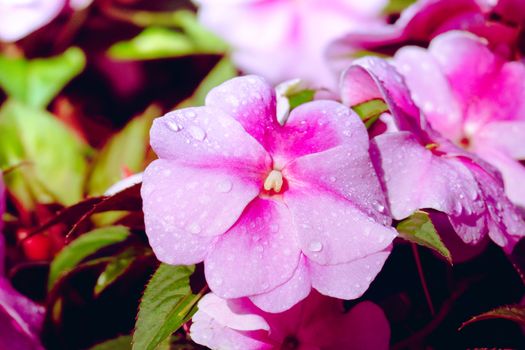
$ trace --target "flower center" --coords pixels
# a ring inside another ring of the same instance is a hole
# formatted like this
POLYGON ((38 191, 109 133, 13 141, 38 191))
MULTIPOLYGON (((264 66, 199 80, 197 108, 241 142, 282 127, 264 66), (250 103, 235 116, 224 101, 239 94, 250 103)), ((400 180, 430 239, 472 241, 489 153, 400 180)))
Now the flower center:
POLYGON ((264 189, 267 191, 273 190, 275 193, 279 193, 281 191, 283 184, 283 177, 281 171, 277 170, 272 170, 268 175, 265 181, 264 182, 264 189))

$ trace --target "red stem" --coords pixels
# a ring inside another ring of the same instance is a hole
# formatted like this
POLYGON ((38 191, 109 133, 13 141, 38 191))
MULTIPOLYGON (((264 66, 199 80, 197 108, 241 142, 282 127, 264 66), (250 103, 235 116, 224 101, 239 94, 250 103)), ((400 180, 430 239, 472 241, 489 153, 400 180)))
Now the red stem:
POLYGON ((436 315, 435 314, 435 311, 430 294, 425 278, 420 258, 417 245, 413 243, 411 245, 418 272, 427 303, 429 309, 432 316, 436 315))

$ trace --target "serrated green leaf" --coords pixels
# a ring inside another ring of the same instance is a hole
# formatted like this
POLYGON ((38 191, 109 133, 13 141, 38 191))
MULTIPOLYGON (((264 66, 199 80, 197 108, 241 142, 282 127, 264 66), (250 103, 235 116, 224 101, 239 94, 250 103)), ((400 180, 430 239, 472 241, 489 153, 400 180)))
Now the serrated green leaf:
POLYGON ((505 319, 513 321, 517 323, 523 327, 525 327, 525 306, 521 305, 509 305, 500 307, 473 317, 469 320, 463 323, 459 329, 460 330, 469 324, 483 320, 492 319, 505 319))
POLYGON ((211 89, 236 76, 237 72, 233 64, 229 58, 225 57, 219 61, 202 81, 192 95, 177 105, 177 108, 182 108, 196 106, 201 106, 204 104, 206 96, 211 89))
POLYGON ((101 343, 96 345, 89 349, 92 350, 131 350, 132 348, 131 342, 133 338, 129 335, 124 335, 101 343))
POLYGON ((12 100, 5 103, 0 110, 0 168, 10 167, 15 164, 22 164, 5 176, 5 180, 10 191, 29 209, 33 208, 35 202, 44 203, 58 202, 64 205, 70 205, 79 201, 83 196, 83 189, 87 167, 86 157, 89 148, 52 115, 45 111, 25 106, 18 102, 12 100))
POLYGON ((441 239, 430 218, 428 213, 422 211, 418 211, 398 224, 396 228, 399 233, 400 237, 412 242, 426 247, 432 249, 445 258, 448 262, 452 264, 452 257, 450 252, 441 239))
POLYGON ((83 51, 73 46, 60 55, 49 58, 40 58, 31 60, 27 60, 23 58, 12 58, 0 56, 0 85, 9 97, 17 100, 29 106, 41 108, 47 106, 50 102, 64 87, 73 78, 83 71, 86 61, 83 51))
POLYGON ((53 260, 51 264, 48 280, 48 289, 51 290, 60 276, 65 274, 71 270, 84 259, 104 247, 124 241, 130 234, 129 229, 123 226, 114 226, 96 229, 82 235, 61 250, 57 256, 53 260))
POLYGON ((96 296, 100 295, 103 291, 120 277, 125 274, 132 264, 135 259, 137 251, 133 249, 128 249, 116 256, 115 256, 113 260, 108 263, 105 268, 99 276, 95 285, 94 292, 96 296))
POLYGON ((381 114, 388 111, 388 105, 381 99, 374 99, 354 106, 352 108, 358 115, 362 119, 368 129, 381 115, 381 114))
POLYGON ((110 186, 123 179, 123 169, 127 169, 134 173, 140 172, 144 170, 144 164, 149 144, 149 132, 154 118, 158 117, 162 113, 161 109, 155 106, 151 106, 141 115, 133 119, 118 133, 111 138, 96 157, 92 169, 88 182, 88 193, 93 196, 98 196, 103 195, 110 186))
POLYGON ((174 332, 185 323, 195 310, 195 305, 202 296, 192 294, 189 282, 189 277, 194 271, 194 266, 173 266, 161 264, 148 284, 145 291, 139 307, 139 311, 133 337, 133 350, 154 350, 174 332))

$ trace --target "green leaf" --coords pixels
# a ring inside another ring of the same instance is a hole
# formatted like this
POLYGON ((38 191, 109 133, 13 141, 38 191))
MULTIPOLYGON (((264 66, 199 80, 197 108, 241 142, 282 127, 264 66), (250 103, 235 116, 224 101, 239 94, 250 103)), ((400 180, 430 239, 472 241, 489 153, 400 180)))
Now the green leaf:
POLYGON ((312 101, 316 92, 315 90, 307 89, 289 95, 287 95, 289 102, 290 107, 290 111, 302 104, 308 102, 312 101))
POLYGON ((368 129, 381 115, 381 114, 388 111, 388 105, 381 99, 372 99, 374 100, 367 101, 363 103, 353 106, 352 108, 358 115, 362 119, 368 129))
POLYGON ((403 10, 411 5, 417 1, 418 0, 390 0, 383 10, 383 13, 386 15, 394 14, 398 14, 402 12, 403 10))
POLYGON ((32 209, 35 202, 44 203, 58 202, 64 205, 70 205, 82 199, 87 165, 86 158, 89 148, 52 115, 45 111, 32 108, 11 100, 5 103, 0 110, 0 168, 5 168, 18 164, 22 164, 5 176, 6 182, 9 189, 26 208, 32 209))
POLYGON ((195 311, 195 307, 198 301, 202 296, 200 293, 196 295, 192 294, 189 284, 189 278, 194 270, 194 266, 173 266, 161 264, 148 284, 145 291, 139 307, 139 311, 133 337, 133 350, 154 350, 185 322, 187 322, 195 311))
POLYGON ((124 335, 98 344, 88 350, 131 350, 132 348, 131 342, 133 338, 129 335, 124 335))
POLYGON ((137 252, 136 250, 131 248, 126 250, 122 253, 118 255, 111 261, 107 264, 105 269, 99 276, 95 285, 94 292, 96 296, 100 295, 104 290, 114 282, 128 270, 132 264, 136 256, 137 252))
POLYGON ((162 27, 151 27, 147 28, 131 40, 118 42, 111 46, 108 52, 109 56, 114 59, 125 60, 145 60, 180 57, 197 54, 221 54, 225 52, 227 48, 225 44, 210 32, 203 28, 195 18, 194 14, 188 11, 179 11, 173 15, 174 23, 181 25, 182 32, 162 27))
POLYGON ((123 179, 123 169, 128 169, 134 173, 140 172, 144 170, 146 156, 149 145, 149 132, 154 118, 158 117, 162 112, 157 106, 151 106, 141 115, 133 119, 118 133, 111 138, 96 157, 88 182, 87 188, 90 195, 95 196, 103 195, 110 186, 123 179))
POLYGON ((23 58, 11 58, 0 56, 0 85, 8 96, 32 107, 46 107, 50 102, 64 87, 69 81, 83 71, 86 61, 83 51, 78 48, 72 47, 60 55, 49 58, 40 58, 32 60, 27 60, 23 58))
POLYGON ((181 108, 195 106, 203 106, 206 96, 211 89, 236 76, 237 72, 234 66, 229 58, 223 57, 214 67, 202 81, 192 95, 188 98, 180 103, 176 108, 181 108))
POLYGON ((434 250, 446 259, 450 263, 452 264, 452 257, 450 252, 442 241, 431 220, 428 213, 422 211, 418 211, 398 224, 396 228, 399 233, 400 237, 411 242, 421 245, 434 250))
POLYGON ((48 289, 51 290, 55 283, 62 275, 66 274, 85 258, 104 247, 124 241, 129 236, 130 232, 126 227, 120 226, 114 226, 97 229, 86 233, 79 237, 61 250, 51 263, 48 281, 48 289))
POLYGON ((492 319, 505 319, 513 321, 517 323, 523 327, 525 327, 525 306, 521 305, 511 305, 507 306, 503 306, 481 314, 477 316, 473 317, 469 320, 463 323, 459 329, 460 330, 466 326, 472 323, 483 320, 492 319))

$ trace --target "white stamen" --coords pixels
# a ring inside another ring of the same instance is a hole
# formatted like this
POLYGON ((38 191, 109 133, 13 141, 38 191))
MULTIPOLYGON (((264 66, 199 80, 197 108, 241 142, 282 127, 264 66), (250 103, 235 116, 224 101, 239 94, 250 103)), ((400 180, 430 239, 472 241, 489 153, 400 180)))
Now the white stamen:
POLYGON ((264 183, 264 189, 268 191, 272 190, 273 189, 276 193, 280 193, 283 184, 283 180, 282 173, 278 170, 272 170, 268 175, 264 183))

